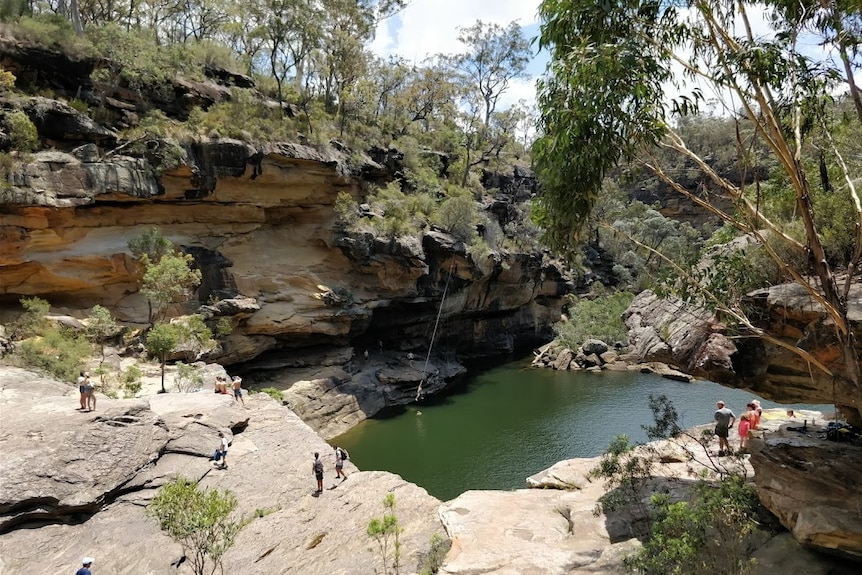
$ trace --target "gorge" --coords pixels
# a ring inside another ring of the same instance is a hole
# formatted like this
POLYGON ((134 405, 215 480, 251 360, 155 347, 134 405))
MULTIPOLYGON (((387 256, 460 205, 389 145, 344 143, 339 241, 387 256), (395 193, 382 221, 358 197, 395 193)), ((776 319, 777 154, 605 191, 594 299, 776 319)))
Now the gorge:
MULTIPOLYGON (((226 564, 237 572, 367 573, 374 569, 361 534, 386 492, 397 492, 410 561, 418 563, 433 533, 443 533, 439 518, 477 517, 485 503, 451 503, 441 512, 439 501, 393 474, 363 470, 333 492, 335 503, 328 509, 310 495, 309 453, 329 449, 325 442, 385 407, 411 402, 421 379, 435 375, 426 392, 433 393, 463 372, 463 360, 530 348, 548 341, 569 297, 606 272, 607 262, 591 261, 577 281, 540 249, 477 251, 449 232, 433 226, 394 236, 341 230, 335 207, 342 192, 359 205, 360 218, 382 217, 364 203, 370 187, 396 181, 404 166, 398 149, 351 150, 335 139, 317 145, 304 140, 249 142, 213 134, 178 143, 154 134, 121 141, 116 126, 132 122, 152 106, 131 90, 100 91, 88 78, 96 62, 63 59, 57 53, 4 40, 0 46, 4 69, 56 88, 57 98, 31 95, 4 98, 4 111, 22 110, 37 128, 42 150, 12 156, 0 198, 0 296, 4 323, 16 313, 21 296, 46 298, 56 316, 81 318, 93 304, 103 305, 132 329, 147 325, 149 303, 138 291, 138 270, 127 248, 130 239, 154 226, 192 258, 203 280, 192 306, 176 305, 174 315, 200 310, 210 320, 229 319, 232 330, 204 360, 244 374, 248 381, 284 388, 288 410, 262 395, 249 399, 251 416, 214 394, 167 394, 127 400, 99 400, 105 412, 87 415, 66 410, 76 392, 62 383, 3 365, 3 411, 21 414, 18 456, 3 458, 3 566, 9 570, 54 573, 67 568, 83 549, 102 548, 106 569, 161 573, 175 572, 183 556, 143 515, 143 506, 170 476, 182 473, 241 493, 243 514, 271 508, 277 511, 252 523, 226 564), (229 430, 234 444, 231 473, 217 476, 208 462, 213 434, 229 430), (73 93, 100 105, 111 121, 99 123, 69 104, 73 93), (445 321, 445 338, 432 342, 438 311, 445 321), (435 352, 425 367, 423 359, 430 347, 435 352)), ((577 492, 532 490, 527 498, 543 500, 537 506, 515 502, 513 517, 537 517, 555 538, 568 529, 557 507, 577 509, 578 528, 595 536, 593 548, 580 549, 569 525, 559 572, 619 572, 614 524, 606 518, 590 518, 595 499, 582 499, 577 492)), ((505 174, 485 172, 480 208, 502 228, 537 186, 528 169, 519 166, 505 174)), ((242 75, 224 73, 203 81, 175 80, 162 111, 176 118, 232 96, 226 83, 242 84, 242 75)), ((800 525, 802 542, 858 557, 859 529, 851 516, 835 533, 821 523, 811 529, 810 513, 784 513, 789 529, 800 525)), ((649 335, 665 344, 644 346, 642 356, 680 363, 689 356, 675 344, 690 332, 685 318, 671 309, 667 338, 656 320, 649 335)), ((470 573, 469 536, 453 527, 448 534, 457 542, 447 573, 470 573)), ((833 457, 848 468, 834 473, 852 488, 827 502, 832 510, 853 499, 855 458, 833 457)), ((823 381, 794 387, 797 401, 831 401, 823 381)), ((544 540, 541 529, 516 524, 506 533, 521 541, 544 540)), ((771 497, 783 509, 799 507, 806 497, 771 497)), ((744 373, 735 383, 754 389, 763 373, 744 373)), ((766 372, 776 398, 782 393, 775 369, 766 372)), ((807 467, 818 463, 793 461, 792 454, 775 465, 807 467)), ((499 561, 486 572, 511 573, 499 561)), ((843 394, 843 405, 855 407, 855 395, 843 394)), ((815 319, 804 314, 797 319, 808 327, 815 319)), ((804 330, 791 324, 788 338, 804 330)), ((786 476, 773 493, 793 482, 786 476)), ((517 497, 503 492, 488 499, 517 497)))

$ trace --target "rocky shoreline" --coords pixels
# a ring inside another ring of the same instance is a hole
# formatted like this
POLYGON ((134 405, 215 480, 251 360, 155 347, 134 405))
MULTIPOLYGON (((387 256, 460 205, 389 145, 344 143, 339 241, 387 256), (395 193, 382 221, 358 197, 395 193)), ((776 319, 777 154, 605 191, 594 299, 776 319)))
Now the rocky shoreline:
MULTIPOLYGON (((561 462, 525 481, 528 488, 510 492, 469 491, 445 504, 392 473, 359 470, 347 462, 348 481, 334 483, 329 445, 293 412, 264 394, 248 396, 244 407, 230 397, 208 392, 158 394, 131 400, 99 399, 99 412, 76 411, 77 389, 21 369, 0 366, 0 406, 5 416, 0 475, 0 572, 43 574, 71 571, 85 554, 96 556, 98 572, 182 573, 181 550, 144 515, 144 507, 161 485, 178 473, 199 480, 203 486, 229 489, 236 494, 243 517, 267 511, 244 528, 223 561, 227 573, 368 574, 381 566, 365 532, 369 519, 382 514, 382 500, 388 492, 396 493, 398 518, 402 527, 403 573, 417 572, 434 534, 451 539, 451 548, 439 572, 448 575, 538 573, 622 574, 622 557, 638 545, 624 516, 609 517, 593 513, 604 486, 587 475, 598 459, 575 459, 561 462), (313 451, 322 452, 327 462, 325 493, 315 498, 310 464, 313 451), (210 458, 220 430, 230 436, 229 469, 215 469, 210 458)), ((832 458, 829 477, 816 476, 821 494, 817 499, 802 491, 790 504, 797 510, 798 531, 811 529, 815 508, 824 519, 841 516, 833 504, 849 510, 860 497, 856 478, 841 491, 827 485, 831 478, 848 478, 838 467, 859 464, 849 447, 840 444, 841 456, 832 458)), ((753 467, 758 484, 783 494, 794 493, 775 470, 792 465, 822 465, 770 456, 772 446, 813 437, 794 438, 777 410, 765 417, 766 436, 745 465, 753 467)), ((840 561, 802 548, 788 533, 769 540, 756 553, 759 568, 806 567, 802 572, 814 575, 854 573, 840 561)), ((662 475, 688 478, 694 465, 669 444, 656 449, 662 475)), ((849 528, 830 541, 822 524, 819 533, 806 536, 812 544, 851 553, 861 548, 862 535, 849 528)))

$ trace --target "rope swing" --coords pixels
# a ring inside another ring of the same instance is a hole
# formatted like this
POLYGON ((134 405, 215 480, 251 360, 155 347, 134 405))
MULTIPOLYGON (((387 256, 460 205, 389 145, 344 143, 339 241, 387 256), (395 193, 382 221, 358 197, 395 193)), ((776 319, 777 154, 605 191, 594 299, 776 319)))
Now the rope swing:
POLYGON ((442 314, 443 307, 446 297, 448 291, 448 287, 455 268, 455 260, 453 258, 444 288, 434 327, 425 360, 422 372, 422 377, 417 388, 416 396, 414 401, 419 401, 422 397, 422 388, 426 378, 428 365, 442 314))

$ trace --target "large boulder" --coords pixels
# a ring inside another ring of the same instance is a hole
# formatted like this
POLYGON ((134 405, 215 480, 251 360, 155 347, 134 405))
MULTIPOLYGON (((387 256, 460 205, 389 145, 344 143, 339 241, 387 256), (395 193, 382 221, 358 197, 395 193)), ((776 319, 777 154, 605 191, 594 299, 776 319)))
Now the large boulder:
POLYGON ((764 441, 756 443, 756 448, 751 457, 751 463, 755 470, 755 479, 761 501, 802 544, 854 558, 862 562, 862 519, 859 514, 862 507, 862 444, 827 442, 823 437, 823 422, 808 421, 808 432, 801 432, 798 422, 791 426, 786 425, 778 432, 768 435, 764 441))
MULTIPOLYGON (((840 356, 840 346, 836 341, 831 321, 820 304, 800 284, 790 283, 750 293, 747 302, 754 311, 751 315, 759 318, 759 325, 781 341, 783 346, 757 337, 738 338, 708 310, 690 305, 675 297, 661 298, 649 290, 638 295, 623 315, 629 330, 630 343, 637 360, 658 361, 679 366, 683 371, 727 385, 751 390, 762 397, 788 403, 836 404, 847 419, 858 424, 862 421, 862 390, 851 382, 851 376, 840 356), (787 347, 798 347, 831 368, 832 375, 822 372, 787 347)), ((856 335, 857 354, 862 354, 862 280, 851 283, 847 303, 850 326, 856 335)), ((847 277, 839 277, 842 286, 847 277)))

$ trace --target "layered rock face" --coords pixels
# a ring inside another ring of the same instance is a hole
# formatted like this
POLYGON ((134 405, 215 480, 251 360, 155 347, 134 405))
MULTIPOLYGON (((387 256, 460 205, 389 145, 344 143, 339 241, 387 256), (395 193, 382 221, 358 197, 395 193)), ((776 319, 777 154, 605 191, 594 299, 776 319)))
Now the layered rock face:
POLYGON ((217 359, 227 364, 250 360, 268 350, 293 350, 322 345, 358 345, 406 350, 427 347, 445 288, 448 292, 442 315, 450 347, 466 354, 507 351, 548 337, 550 325, 559 318, 564 295, 573 289, 559 269, 533 254, 502 254, 474 261, 463 244, 442 232, 426 231, 416 239, 385 240, 367 235, 348 236, 334 232, 336 196, 342 191, 360 199, 364 182, 344 172, 344 157, 334 150, 325 152, 287 143, 257 149, 237 141, 221 140, 188 147, 179 167, 158 174, 146 159, 102 154, 93 143, 68 152, 39 152, 12 177, 12 186, 0 193, 2 242, 0 267, 4 280, 0 290, 9 304, 24 295, 44 297, 59 307, 84 308, 98 303, 111 309, 122 321, 146 322, 147 302, 137 292, 137 271, 127 248, 128 241, 154 226, 193 256, 204 277, 198 300, 241 295, 256 300, 261 309, 234 318, 239 325, 217 359))
POLYGON ((112 400, 99 396, 97 412, 76 411, 78 390, 19 369, 0 366, 0 404, 5 420, 14 415, 14 430, 4 425, 3 456, 0 460, 0 572, 47 574, 74 572, 84 555, 95 556, 99 572, 168 574, 189 572, 180 546, 161 532, 156 521, 145 515, 145 507, 159 487, 178 474, 199 481, 202 488, 231 489, 238 501, 237 516, 251 519, 224 558, 225 573, 370 574, 382 566, 380 555, 365 532, 370 519, 383 515, 382 501, 390 491, 396 495, 403 565, 415 570, 433 534, 445 535, 435 512, 440 502, 418 487, 386 472, 360 472, 349 462, 344 465, 349 480, 335 482, 333 450, 291 411, 263 394, 249 396, 243 408, 230 397, 212 393, 164 394, 138 400, 112 400), (227 469, 215 468, 211 458, 221 430, 230 440, 227 469), (312 473, 312 453, 320 452, 325 463, 324 493, 315 498, 316 481, 312 473))
MULTIPOLYGON (((650 291, 639 294, 624 315, 635 354, 645 360, 660 361, 677 365, 687 372, 731 386, 749 389, 761 396, 787 403, 835 404, 848 421, 862 424, 862 391, 853 385, 843 363, 830 321, 821 306, 798 284, 785 284, 758 291, 749 296, 750 304, 758 309, 762 326, 790 346, 798 346, 830 368, 835 376, 830 377, 787 349, 759 338, 736 338, 709 312, 686 304, 675 298, 660 298, 650 291)), ((852 283, 847 302, 851 328, 856 334, 857 353, 862 354, 862 293, 862 280, 852 283)))
POLYGON ((811 421, 807 432, 798 431, 798 424, 789 431, 786 426, 779 432, 768 436, 766 440, 755 444, 751 459, 759 495, 763 504, 779 518, 782 524, 790 530, 796 540, 806 545, 830 551, 862 562, 862 445, 824 440, 824 422, 815 423, 811 421))

